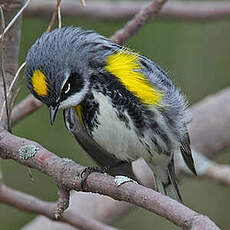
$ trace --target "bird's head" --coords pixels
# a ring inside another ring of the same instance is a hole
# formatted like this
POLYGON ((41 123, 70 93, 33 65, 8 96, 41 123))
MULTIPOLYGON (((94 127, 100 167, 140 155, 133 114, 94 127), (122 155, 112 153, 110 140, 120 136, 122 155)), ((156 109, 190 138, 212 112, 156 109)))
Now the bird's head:
POLYGON ((84 55, 84 50, 80 48, 76 42, 79 38, 81 33, 81 29, 65 28, 55 30, 49 33, 44 33, 29 50, 26 59, 26 70, 25 72, 27 85, 31 93, 38 99, 49 107, 50 111, 50 119, 51 123, 53 125, 58 108, 64 108, 76 106, 84 99, 89 89, 89 76, 88 59, 87 55, 84 55))

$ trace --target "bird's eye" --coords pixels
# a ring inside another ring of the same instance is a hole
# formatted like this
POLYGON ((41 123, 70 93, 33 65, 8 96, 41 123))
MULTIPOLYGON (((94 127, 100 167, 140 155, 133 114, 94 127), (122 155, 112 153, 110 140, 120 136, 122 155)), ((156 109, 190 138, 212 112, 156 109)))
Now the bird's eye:
POLYGON ((82 77, 78 74, 74 72, 75 73, 71 73, 68 79, 65 83, 62 89, 61 90, 60 101, 64 101, 65 100, 69 97, 70 97, 74 94, 79 92, 79 91, 83 89, 84 85, 84 82, 82 77))
POLYGON ((65 88, 64 86, 63 90, 66 95, 70 90, 71 86, 69 82, 66 86, 65 84, 65 88))
POLYGON ((62 89, 62 93, 63 95, 68 93, 70 91, 71 87, 71 86, 70 82, 67 82, 62 89))

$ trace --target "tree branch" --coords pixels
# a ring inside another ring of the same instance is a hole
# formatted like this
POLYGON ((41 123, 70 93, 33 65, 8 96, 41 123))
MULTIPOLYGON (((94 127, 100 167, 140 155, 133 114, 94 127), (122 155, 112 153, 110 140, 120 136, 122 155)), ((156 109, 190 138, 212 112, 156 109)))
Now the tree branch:
MULTIPOLYGON (((5 70, 6 88, 7 93, 10 85, 14 77, 15 72, 17 71, 18 63, 18 59, 20 39, 21 16, 18 16, 17 20, 9 27, 6 26, 7 31, 4 35, 2 43, 4 54, 4 58, 2 61, 2 66, 3 64, 5 70)), ((0 0, 0 5, 1 5, 4 12, 5 20, 6 25, 8 25, 8 24, 21 8, 24 1, 16 0, 0 0)), ((7 128, 7 119, 6 112, 5 108, 2 112, 3 105, 5 100, 4 98, 4 94, 3 85, 1 81, 0 86, 0 103, 1 118, 1 125, 0 129, 5 128, 7 128)), ((11 99, 11 97, 10 97, 8 98, 7 99, 8 103, 8 107, 9 107, 11 99)), ((2 78, 2 73, 0 73, 0 78, 2 78)))
POLYGON ((224 165, 213 163, 204 173, 203 175, 204 177, 218 182, 224 185, 230 186, 230 166, 228 165, 224 165))
MULTIPOLYGON (((62 4, 62 13, 66 16, 85 16, 93 18, 108 20, 118 20, 127 19, 132 17, 137 14, 140 10, 148 1, 142 2, 132 1, 128 0, 124 1, 107 1, 99 0, 91 1, 87 2, 87 7, 82 8, 81 4, 77 1, 73 0, 65 0, 62 4)), ((227 1, 204 1, 206 2, 198 1, 169 1, 163 9, 156 18, 162 19, 179 20, 218 20, 228 18, 230 17, 230 3, 227 1)), ((55 6, 55 1, 40 0, 38 1, 33 1, 25 11, 26 15, 37 16, 42 16, 42 17, 50 15, 52 13, 55 6)))
POLYGON ((167 1, 168 0, 154 0, 154 1, 146 6, 135 15, 134 18, 127 23, 126 24, 123 28, 115 32, 115 34, 111 36, 111 40, 116 43, 121 44, 132 36, 142 27, 152 18, 157 16, 163 6, 167 1))
MULTIPOLYGON (((122 200, 144 208, 148 210, 164 217, 183 229, 190 229, 194 230, 198 226, 204 230, 215 230, 219 229, 216 225, 205 216, 199 214, 174 200, 159 193, 153 190, 134 183, 126 183, 118 187, 116 186, 112 177, 108 175, 104 175, 99 173, 93 173, 89 175, 86 183, 86 187, 89 191, 109 196, 117 200, 122 200)), ((80 174, 84 167, 81 166, 67 159, 62 159, 45 149, 40 145, 32 141, 14 136, 6 131, 2 131, 0 134, 0 157, 7 159, 13 159, 22 164, 29 167, 35 168, 52 177, 53 180, 61 187, 63 187, 69 190, 81 190, 80 180, 80 174), (22 148, 26 146, 34 146, 36 150, 32 153, 28 151, 22 153, 22 148)))
POLYGON ((42 104, 42 103, 31 95, 28 96, 13 108, 11 115, 11 124, 14 125, 18 122, 25 118, 26 117, 30 114, 34 112, 43 105, 42 104))
MULTIPOLYGON (((58 220, 54 217, 55 210, 56 208, 56 204, 51 202, 47 202, 40 200, 39 199, 29 195, 12 189, 6 186, 7 185, 2 185, 0 189, 0 202, 4 203, 11 206, 31 213, 40 214, 47 217, 52 220, 54 221, 58 220)), ((67 210, 60 219, 60 221, 69 224, 74 227, 77 228, 84 230, 116 230, 116 229, 110 226, 100 223, 100 222, 86 216, 80 215, 79 212, 77 213, 70 210, 67 210)))
POLYGON ((191 138, 191 144, 194 149, 209 157, 215 157, 217 153, 222 152, 226 150, 230 147, 230 107, 228 106, 230 98, 230 88, 227 88, 213 95, 207 97, 200 102, 193 106, 191 111, 192 113, 192 120, 189 131, 191 138))
MULTIPOLYGON (((70 209, 74 213, 79 213, 84 216, 95 219, 101 222, 109 224, 113 224, 123 216, 129 211, 133 210, 135 206, 129 203, 115 200, 107 196, 102 196, 98 194, 89 193, 81 192, 72 192, 71 194, 70 205, 69 209, 65 210, 67 211, 70 209)), ((73 230, 73 227, 69 226, 68 228, 64 223, 54 222, 47 218, 43 216, 38 216, 31 222, 27 225, 22 228, 22 230, 34 230, 43 228, 44 224, 50 230, 60 230, 64 229, 73 230)))

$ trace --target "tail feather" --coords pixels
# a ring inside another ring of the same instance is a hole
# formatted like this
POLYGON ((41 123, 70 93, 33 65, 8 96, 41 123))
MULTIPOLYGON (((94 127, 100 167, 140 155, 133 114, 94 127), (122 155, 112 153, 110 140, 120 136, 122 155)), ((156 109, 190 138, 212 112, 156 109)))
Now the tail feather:
POLYGON ((181 142, 181 148, 180 146, 181 153, 186 164, 191 171, 194 175, 198 175, 197 174, 195 167, 193 158, 192 153, 190 146, 190 139, 188 134, 187 132, 184 138, 183 142, 181 142))
POLYGON ((174 163, 174 159, 172 159, 168 166, 168 174, 171 188, 172 186, 174 191, 173 194, 175 193, 177 198, 175 199, 181 202, 182 204, 183 202, 179 189, 177 185, 175 172, 174 163))
POLYGON ((174 199, 180 202, 181 203, 183 203, 181 195, 176 182, 175 176, 174 163, 173 159, 172 159, 168 166, 168 168, 167 170, 163 168, 153 169, 155 178, 156 188, 157 191, 174 199))

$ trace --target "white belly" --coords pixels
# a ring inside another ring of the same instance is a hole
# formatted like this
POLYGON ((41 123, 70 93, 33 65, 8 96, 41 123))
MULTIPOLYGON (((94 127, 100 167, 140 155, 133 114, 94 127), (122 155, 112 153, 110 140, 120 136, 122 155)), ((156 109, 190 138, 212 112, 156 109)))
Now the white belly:
POLYGON ((125 160, 135 160, 141 157, 145 159, 150 157, 150 155, 146 149, 143 145, 139 140, 134 127, 133 123, 128 114, 125 114, 128 119, 129 119, 129 123, 130 129, 126 127, 125 122, 121 121, 118 117, 115 110, 112 105, 112 102, 109 101, 110 99, 101 93, 94 93, 94 97, 99 103, 99 108, 100 114, 96 116, 99 124, 98 128, 93 131, 92 134, 95 141, 109 152, 115 155, 118 159, 125 160))

